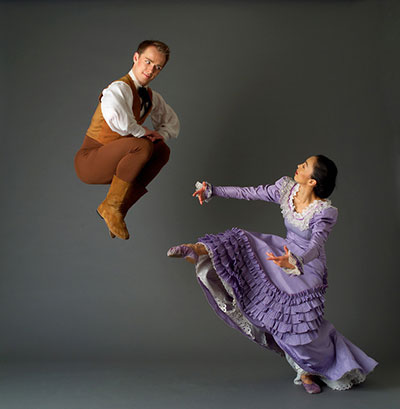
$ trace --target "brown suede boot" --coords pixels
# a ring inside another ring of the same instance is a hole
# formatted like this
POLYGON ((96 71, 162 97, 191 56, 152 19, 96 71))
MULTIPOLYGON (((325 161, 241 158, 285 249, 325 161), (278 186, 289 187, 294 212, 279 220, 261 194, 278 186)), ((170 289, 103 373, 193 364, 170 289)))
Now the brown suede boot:
POLYGON ((130 183, 126 182, 114 175, 107 195, 104 201, 98 206, 97 211, 99 215, 103 218, 112 234, 120 238, 125 240, 129 239, 129 234, 124 219, 124 215, 121 210, 125 201, 126 201, 132 186, 130 183))
MULTIPOLYGON (((126 199, 123 203, 120 210, 122 215, 124 219, 125 218, 127 213, 132 206, 145 194, 147 193, 147 189, 142 185, 136 182, 134 182, 128 192, 126 199)), ((115 234, 110 230, 109 232, 111 238, 116 238, 115 234)))

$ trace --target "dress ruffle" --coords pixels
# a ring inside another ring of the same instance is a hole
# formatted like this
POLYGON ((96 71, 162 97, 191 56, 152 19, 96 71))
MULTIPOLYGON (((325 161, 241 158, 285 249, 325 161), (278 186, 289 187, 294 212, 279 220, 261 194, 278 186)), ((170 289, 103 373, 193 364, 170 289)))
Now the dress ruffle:
POLYGON ((238 228, 234 228, 225 232, 214 235, 207 235, 199 239, 207 248, 218 276, 230 286, 244 315, 253 325, 270 334, 289 345, 306 345, 318 336, 318 330, 322 323, 324 312, 324 295, 326 291, 327 285, 322 285, 293 294, 287 294, 275 286, 268 277, 261 266, 244 231, 238 228))

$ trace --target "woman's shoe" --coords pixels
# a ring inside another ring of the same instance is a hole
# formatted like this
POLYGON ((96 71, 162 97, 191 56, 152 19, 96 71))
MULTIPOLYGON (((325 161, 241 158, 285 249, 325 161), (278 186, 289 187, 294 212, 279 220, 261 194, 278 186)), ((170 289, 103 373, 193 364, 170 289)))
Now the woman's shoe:
POLYGON ((198 260, 198 256, 196 252, 190 247, 186 245, 178 245, 180 246, 175 246, 170 248, 167 253, 168 258, 169 257, 179 257, 179 258, 183 257, 188 261, 194 264, 196 264, 198 260))
POLYGON ((312 394, 317 394, 321 392, 321 388, 317 383, 313 382, 309 384, 302 381, 302 384, 307 393, 312 394))

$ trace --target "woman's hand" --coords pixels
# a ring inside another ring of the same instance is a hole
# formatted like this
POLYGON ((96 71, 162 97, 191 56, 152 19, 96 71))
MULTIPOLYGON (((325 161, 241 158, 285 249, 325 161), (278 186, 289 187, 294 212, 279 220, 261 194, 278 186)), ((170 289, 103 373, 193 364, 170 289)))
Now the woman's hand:
POLYGON ((197 196, 201 205, 203 204, 205 199, 204 194, 205 191, 207 187, 207 185, 205 181, 202 182, 202 187, 194 192, 192 196, 194 197, 197 196))
POLYGON ((272 261, 277 265, 282 268, 294 269, 297 266, 292 265, 289 261, 289 252, 288 248, 284 245, 285 255, 281 256, 276 256, 271 252, 266 252, 266 254, 270 257, 266 259, 272 261))

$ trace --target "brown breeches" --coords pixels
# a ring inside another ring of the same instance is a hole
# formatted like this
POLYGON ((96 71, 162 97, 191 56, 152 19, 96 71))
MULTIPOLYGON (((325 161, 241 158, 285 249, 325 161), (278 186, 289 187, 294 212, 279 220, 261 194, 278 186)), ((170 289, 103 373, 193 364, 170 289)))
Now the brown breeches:
POLYGON ((78 177, 84 182, 90 184, 110 184, 114 175, 129 183, 136 182, 145 187, 151 182, 169 160, 170 150, 168 146, 162 141, 152 142, 146 138, 124 137, 103 145, 86 135, 82 146, 75 156, 75 167, 78 177))

